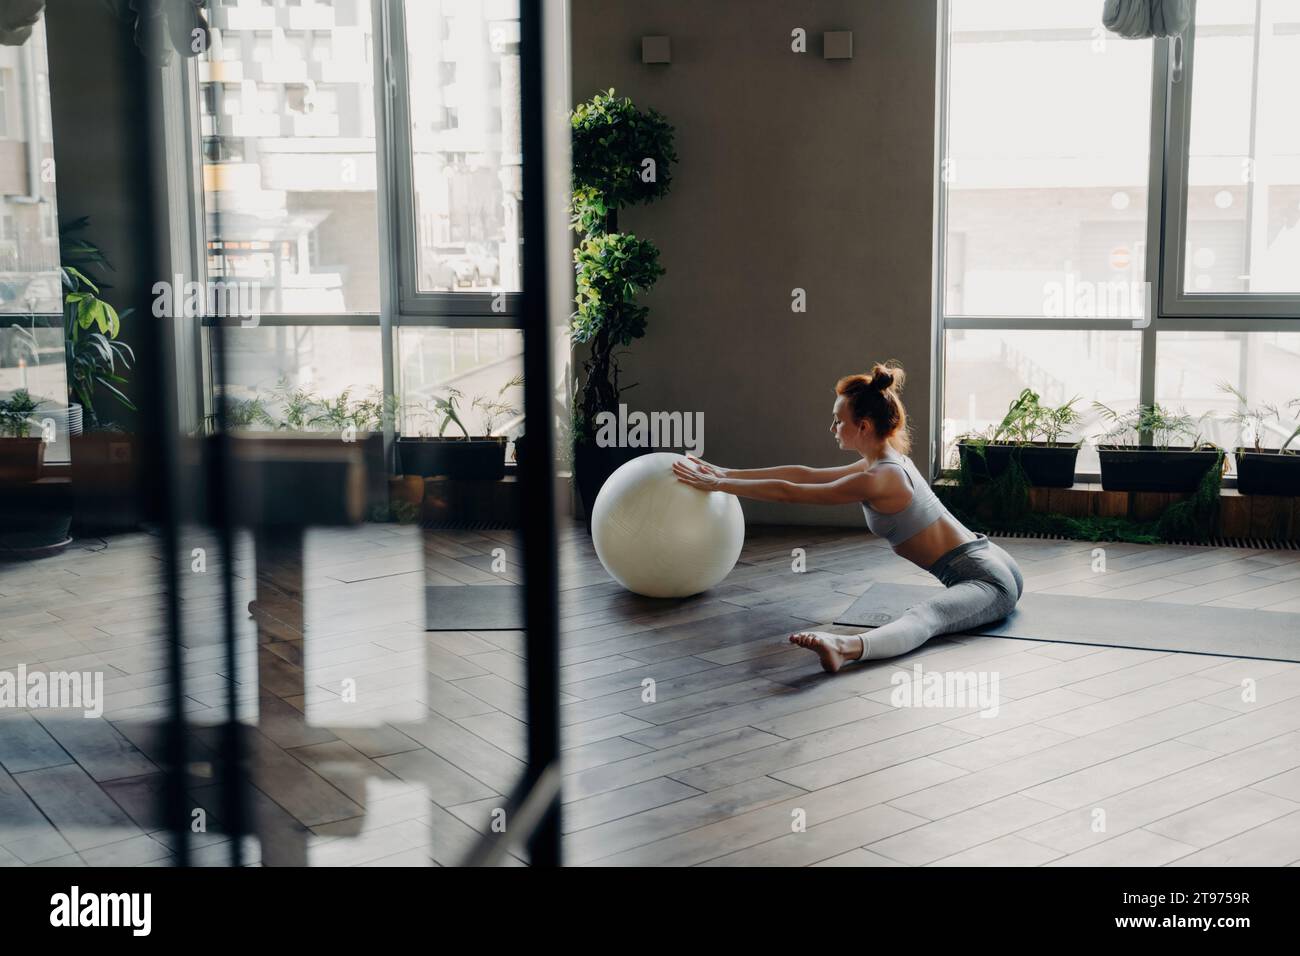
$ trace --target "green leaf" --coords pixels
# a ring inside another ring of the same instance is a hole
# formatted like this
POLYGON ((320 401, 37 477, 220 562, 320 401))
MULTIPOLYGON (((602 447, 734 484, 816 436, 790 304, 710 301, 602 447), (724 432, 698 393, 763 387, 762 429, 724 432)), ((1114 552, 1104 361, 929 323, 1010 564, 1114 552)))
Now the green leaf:
POLYGON ((98 300, 91 295, 78 301, 77 306, 77 321, 81 328, 86 329, 90 328, 96 322, 97 306, 98 300))
POLYGON ((120 330, 120 317, 114 308, 108 303, 100 300, 101 309, 107 324, 107 334, 112 338, 116 338, 120 330))
POLYGON ((97 295, 100 291, 97 285, 96 285, 79 270, 71 266, 67 266, 63 268, 66 274, 70 275, 79 282, 89 287, 97 295))
POLYGON ((100 385, 113 395, 128 409, 134 412, 138 410, 134 404, 119 390, 103 378, 98 379, 100 385))

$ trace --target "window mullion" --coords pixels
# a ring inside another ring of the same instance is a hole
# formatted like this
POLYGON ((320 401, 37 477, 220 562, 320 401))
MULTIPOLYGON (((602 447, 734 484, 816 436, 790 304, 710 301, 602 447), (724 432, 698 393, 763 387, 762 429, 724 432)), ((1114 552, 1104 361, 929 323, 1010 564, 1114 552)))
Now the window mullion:
MULTIPOLYGON (((1169 155, 1168 123, 1170 82, 1169 59, 1171 40, 1153 40, 1151 92, 1150 143, 1145 280, 1147 289, 1145 321, 1142 331, 1139 383, 1139 403, 1147 405, 1155 404, 1156 396, 1156 379, 1159 321, 1158 316, 1162 294, 1165 229, 1164 224, 1168 199, 1166 191, 1166 173, 1169 155)), ((1185 74, 1180 82, 1189 82, 1185 74)))
MULTIPOLYGON (((377 212, 378 221, 380 276, 380 305, 379 322, 382 394, 385 402, 397 403, 401 385, 398 380, 399 364, 395 359, 396 342, 395 329, 399 309, 400 293, 399 269, 394 253, 401 254, 397 228, 390 211, 399 208, 400 195, 395 194, 394 157, 400 155, 394 150, 393 136, 395 112, 393 92, 397 87, 393 74, 390 5, 382 0, 372 0, 372 59, 374 73, 377 212)), ((383 435, 385 464, 391 469, 394 464, 393 449, 397 423, 383 416, 383 435)))

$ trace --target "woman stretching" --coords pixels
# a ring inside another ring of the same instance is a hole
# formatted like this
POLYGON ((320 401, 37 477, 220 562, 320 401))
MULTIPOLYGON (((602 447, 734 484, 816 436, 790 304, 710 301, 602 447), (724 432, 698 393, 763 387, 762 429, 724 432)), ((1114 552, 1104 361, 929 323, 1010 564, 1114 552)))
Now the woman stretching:
POLYGON ((936 596, 912 606, 892 622, 860 635, 845 636, 816 631, 792 634, 789 641, 816 652, 825 671, 836 672, 847 662, 892 657, 910 652, 937 634, 959 632, 1008 616, 1024 590, 1021 573, 1013 558, 984 535, 971 532, 951 515, 906 455, 910 447, 904 408, 900 398, 904 370, 897 366, 875 364, 872 373, 847 376, 837 383, 831 430, 840 448, 858 453, 860 461, 834 469, 787 466, 749 470, 719 468, 692 456, 673 465, 676 478, 696 488, 762 500, 833 505, 861 502, 869 530, 887 540, 895 552, 935 576, 946 586, 936 596))

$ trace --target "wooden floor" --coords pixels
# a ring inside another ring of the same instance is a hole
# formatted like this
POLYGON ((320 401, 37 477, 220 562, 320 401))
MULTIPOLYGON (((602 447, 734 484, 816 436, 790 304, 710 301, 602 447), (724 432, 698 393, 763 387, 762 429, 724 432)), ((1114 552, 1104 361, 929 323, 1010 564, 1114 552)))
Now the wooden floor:
MULTIPOLYGON (((934 584, 863 531, 751 527, 740 564, 721 587, 691 600, 655 601, 625 593, 605 575, 580 527, 563 530, 561 581, 565 855, 571 865, 1300 865, 1300 664, 963 636, 933 641, 911 656, 826 674, 785 636, 833 620, 872 579, 934 584), (966 707, 894 707, 891 676, 912 669, 997 675, 1001 700, 995 718, 966 707), (805 549, 806 572, 791 571, 795 548, 805 549)), ((221 830, 216 734, 233 678, 247 737, 258 838, 245 840, 245 863, 455 865, 465 858, 522 772, 524 753, 524 634, 422 631, 424 584, 490 585, 518 580, 519 552, 511 532, 429 534, 409 526, 371 525, 352 531, 311 533, 306 543, 306 656, 289 644, 261 642, 241 607, 253 594, 252 548, 244 541, 233 565, 239 592, 239 656, 232 675, 220 641, 220 566, 212 543, 192 535, 182 548, 207 548, 206 568, 183 574, 187 713, 195 862, 224 866, 232 848, 221 830)), ((69 711, 0 709, 0 865, 167 865, 175 861, 159 810, 162 729, 169 698, 157 538, 138 534, 78 544, 56 559, 0 567, 0 670, 99 671, 105 676, 106 720, 85 719, 69 711)), ((1102 574, 1090 543, 1003 539, 1021 564, 1030 591, 1300 611, 1300 552, 1106 544, 1102 574)))

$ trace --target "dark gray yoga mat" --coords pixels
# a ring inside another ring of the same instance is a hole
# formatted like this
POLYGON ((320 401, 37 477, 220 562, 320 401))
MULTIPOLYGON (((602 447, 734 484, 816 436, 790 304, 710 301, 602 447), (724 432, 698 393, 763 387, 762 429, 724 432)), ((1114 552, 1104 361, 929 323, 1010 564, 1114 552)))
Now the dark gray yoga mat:
POLYGON ((465 585, 461 586, 426 586, 426 631, 463 631, 524 630, 523 587, 516 585, 465 585))
MULTIPOLYGON (((1057 642, 1300 662, 1300 614, 1116 599, 1026 593, 1008 618, 964 632, 969 634, 1057 642)), ((842 625, 876 627, 888 623, 909 607, 938 593, 936 587, 874 583, 833 623, 842 625)))

